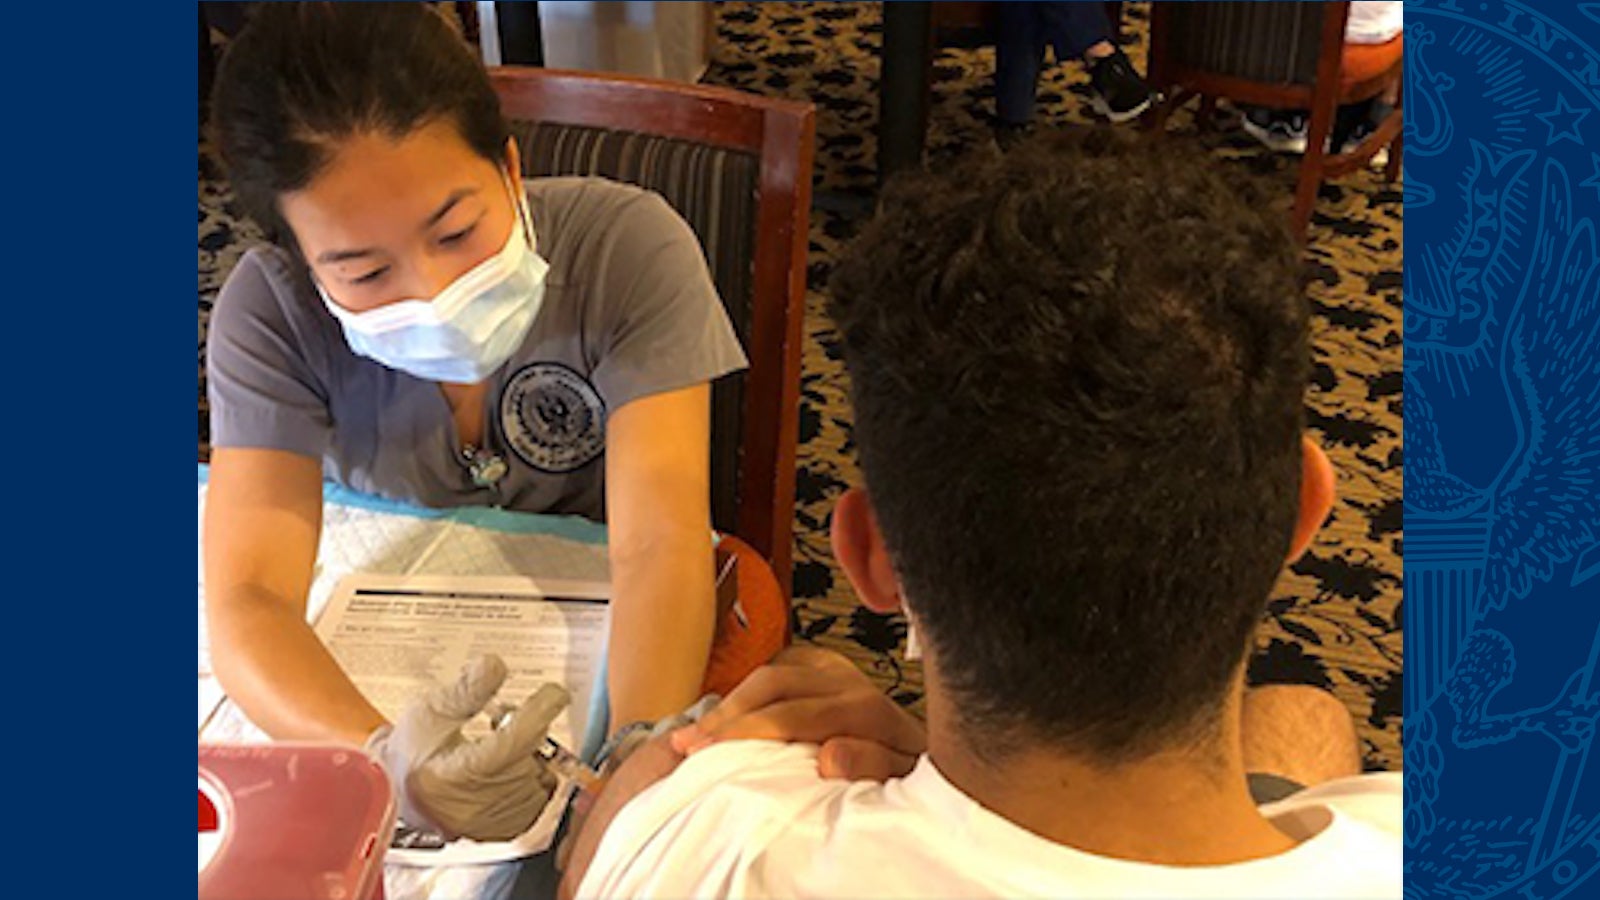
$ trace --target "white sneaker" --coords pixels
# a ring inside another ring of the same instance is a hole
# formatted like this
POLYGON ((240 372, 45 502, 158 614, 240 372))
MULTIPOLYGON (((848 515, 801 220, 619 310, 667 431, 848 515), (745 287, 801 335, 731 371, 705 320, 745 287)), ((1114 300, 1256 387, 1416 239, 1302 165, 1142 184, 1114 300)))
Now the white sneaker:
MULTIPOLYGON (((1374 132, 1375 128, 1370 122, 1364 121, 1353 129, 1340 148, 1339 153, 1344 154, 1354 152, 1360 144, 1364 140, 1374 132)), ((1380 148, 1368 162, 1368 166, 1374 168, 1382 168, 1387 165, 1389 148, 1385 146, 1380 148)))
POLYGON ((1308 119, 1302 112, 1280 111, 1259 107, 1251 107, 1241 118, 1241 127, 1266 147, 1277 152, 1301 154, 1307 149, 1308 119))

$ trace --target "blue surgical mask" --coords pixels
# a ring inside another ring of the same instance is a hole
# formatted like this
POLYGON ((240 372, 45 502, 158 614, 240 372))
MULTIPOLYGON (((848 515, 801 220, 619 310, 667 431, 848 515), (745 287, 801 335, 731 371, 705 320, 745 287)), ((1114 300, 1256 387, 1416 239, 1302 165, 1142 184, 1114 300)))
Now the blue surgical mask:
POLYGON ((319 283, 318 291, 330 313, 341 323, 348 344, 355 353, 425 380, 454 383, 479 383, 503 365, 522 344, 543 302, 548 263, 535 252, 531 229, 525 224, 522 204, 514 201, 518 214, 507 242, 496 254, 462 275, 431 299, 406 299, 363 312, 348 311, 332 301, 319 283))

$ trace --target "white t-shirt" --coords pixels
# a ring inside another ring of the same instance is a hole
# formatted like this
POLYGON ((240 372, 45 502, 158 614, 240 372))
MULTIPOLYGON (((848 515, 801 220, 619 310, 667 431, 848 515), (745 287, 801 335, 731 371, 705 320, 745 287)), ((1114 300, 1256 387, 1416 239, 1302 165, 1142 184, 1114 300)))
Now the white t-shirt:
POLYGON ((1349 43, 1366 44, 1385 43, 1399 34, 1404 29, 1403 0, 1356 0, 1350 4, 1344 40, 1349 43))
POLYGON ((1303 843, 1275 857, 1223 867, 1174 867, 1136 863, 1089 854, 1043 839, 985 809, 950 785, 925 755, 909 776, 882 784, 821 779, 816 773, 816 747, 763 741, 743 741, 714 745, 685 760, 676 772, 631 800, 612 822, 578 890, 579 898, 665 897, 937 897, 1340 898, 1401 897, 1402 891, 1402 787, 1399 773, 1357 776, 1317 786, 1261 809, 1274 824, 1303 843))

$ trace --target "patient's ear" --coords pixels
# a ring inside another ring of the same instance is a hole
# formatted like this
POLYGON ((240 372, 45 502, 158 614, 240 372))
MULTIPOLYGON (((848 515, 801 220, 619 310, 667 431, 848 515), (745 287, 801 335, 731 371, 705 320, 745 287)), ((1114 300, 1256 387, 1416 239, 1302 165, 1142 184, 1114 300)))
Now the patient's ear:
POLYGON ((850 488, 840 496, 834 507, 831 531, 832 545, 836 559, 854 588, 863 605, 877 613, 892 613, 901 607, 899 584, 867 493, 859 488, 850 488))
POLYGON ((1302 436, 1302 474, 1299 498, 1299 508, 1287 562, 1292 563, 1302 556, 1329 515, 1335 498, 1335 477, 1331 463, 1323 449, 1308 436, 1302 436))

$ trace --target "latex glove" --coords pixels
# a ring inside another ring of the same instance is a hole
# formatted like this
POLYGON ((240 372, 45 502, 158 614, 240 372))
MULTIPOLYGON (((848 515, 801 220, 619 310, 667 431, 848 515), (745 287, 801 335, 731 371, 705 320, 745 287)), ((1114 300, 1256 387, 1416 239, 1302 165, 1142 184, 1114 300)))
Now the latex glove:
POLYGON ((478 840, 508 840, 524 832, 544 808, 556 784, 556 778, 535 755, 553 721, 571 701, 568 692, 557 684, 545 684, 523 702, 509 723, 482 739, 466 740, 460 729, 491 702, 507 677, 506 665, 497 655, 485 655, 468 662, 454 683, 437 686, 409 704, 394 726, 383 725, 368 738, 365 749, 381 762, 396 787, 400 818, 409 825, 433 828, 449 838, 466 837, 478 840))

